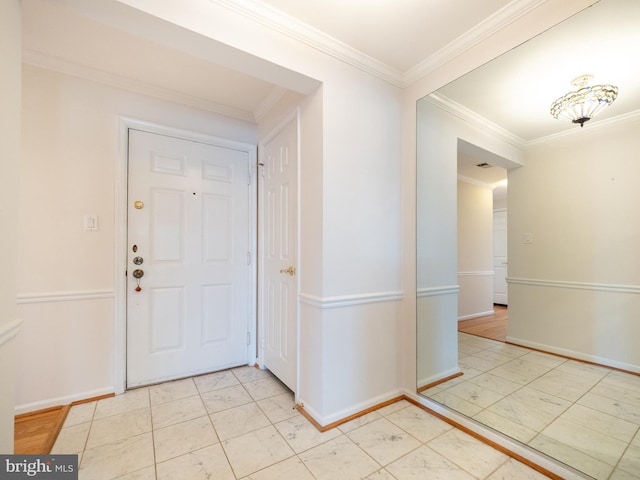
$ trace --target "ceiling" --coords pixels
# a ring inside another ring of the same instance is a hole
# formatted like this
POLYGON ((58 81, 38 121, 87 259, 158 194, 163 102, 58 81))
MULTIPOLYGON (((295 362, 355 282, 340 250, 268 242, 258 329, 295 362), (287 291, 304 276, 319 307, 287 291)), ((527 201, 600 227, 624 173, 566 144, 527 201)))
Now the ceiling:
MULTIPOLYGON (((218 63, 212 55, 199 54, 190 46, 204 40, 195 34, 180 43, 174 40, 187 34, 173 25, 172 36, 143 35, 135 22, 143 21, 142 14, 114 0, 27 0, 23 0, 23 46, 26 62, 77 74, 204 108, 253 122, 285 91, 266 78, 258 79, 218 63), (111 10, 111 21, 104 21, 97 12, 111 10)), ((640 49, 640 2, 636 0, 603 0, 595 5, 536 38, 439 90, 446 100, 463 106, 507 130, 522 144, 575 127, 553 119, 547 112, 551 101, 567 92, 572 78, 584 73, 592 73, 596 82, 617 84, 620 89, 619 99, 601 115, 602 119, 640 109, 640 62, 631 61, 640 49)), ((311 0, 209 0, 215 4, 265 22, 317 47, 342 52, 341 58, 400 86, 405 85, 435 62, 462 50, 487 33, 539 4, 539 0, 311 0)))
MULTIPOLYGON (((282 92, 274 84, 219 65, 211 59, 193 53, 193 49, 166 40, 172 36, 144 35, 134 24, 144 20, 141 13, 114 0, 23 0, 23 46, 26 62, 133 88, 158 96, 171 97, 242 119, 253 120, 282 92)), ((209 0, 214 4, 260 21, 399 86, 405 86, 412 78, 417 79, 428 65, 452 56, 503 22, 525 12, 539 0, 381 0, 209 0)), ((172 35, 185 35, 175 26, 172 35)))
MULTIPOLYGON (((509 4, 510 0, 415 0, 264 0, 263 3, 301 22, 402 73, 408 72, 422 62, 438 53, 457 39, 487 20, 509 4)), ((250 3, 260 4, 255 0, 250 3)))
POLYGON ((640 112, 640 62, 635 61, 640 50, 640 2, 636 0, 603 0, 569 19, 440 89, 438 95, 451 100, 510 132, 523 147, 562 132, 576 131, 579 127, 571 123, 554 119, 548 111, 552 102, 575 88, 570 84, 573 79, 583 74, 594 75, 592 83, 612 84, 619 87, 619 95, 614 103, 585 125, 582 134, 604 120, 640 112))

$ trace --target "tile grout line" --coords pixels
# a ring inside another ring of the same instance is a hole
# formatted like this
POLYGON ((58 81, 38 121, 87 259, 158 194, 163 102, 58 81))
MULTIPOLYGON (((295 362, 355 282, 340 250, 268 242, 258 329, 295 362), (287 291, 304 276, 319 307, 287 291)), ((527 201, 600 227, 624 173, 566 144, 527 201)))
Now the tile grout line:
POLYGON ((158 466, 156 449, 155 428, 153 420, 153 407, 151 403, 151 390, 148 388, 147 390, 149 409, 151 429, 151 438, 153 454, 153 465, 154 475, 156 480, 158 479, 158 471, 157 466, 158 466))
MULTIPOLYGON (((545 392, 529 385, 537 380, 555 370, 562 372, 563 371, 558 369, 563 366, 568 365, 571 359, 563 359, 565 360, 551 368, 546 372, 523 385, 518 389, 502 398, 506 398, 521 390, 526 387, 541 393, 571 403, 566 408, 552 419, 548 424, 535 434, 533 438, 526 442, 528 444, 543 434, 544 430, 559 419, 562 418, 565 413, 575 405, 579 405, 594 411, 600 414, 608 415, 621 420, 625 420, 615 415, 582 405, 583 404, 578 403, 583 397, 592 392, 593 389, 611 375, 616 370, 601 366, 596 366, 608 371, 602 376, 583 393, 579 397, 574 400, 570 401, 551 393, 545 392)), ((616 463, 613 467, 613 472, 609 475, 612 476, 616 471, 617 467, 624 456, 624 455, 629 448, 635 436, 632 436, 631 440, 628 441, 624 451, 616 463)), ((610 465, 602 460, 582 451, 583 450, 576 449, 576 451, 605 464, 610 465)), ((489 347, 460 358, 461 361, 463 358, 481 353, 492 349, 489 347)), ((590 429, 590 427, 569 420, 565 420, 579 427, 590 429)), ((606 433, 602 433, 605 435, 616 441, 620 441, 619 439, 606 433)), ((498 367, 498 366, 482 373, 488 373, 498 367)), ((466 381, 473 383, 472 379, 478 377, 475 376, 466 381)), ((580 375, 574 372, 574 376, 580 376, 580 375)), ((451 392, 452 395, 457 396, 455 393, 451 392)), ((521 359, 522 355, 516 358, 521 359)), ((480 412, 487 410, 487 407, 480 412)), ((567 445, 571 448, 576 448, 569 445, 567 445)), ((457 397, 459 398, 465 400, 461 397, 457 397)), ((589 378, 586 375, 585 378, 589 378)), ((563 444, 565 442, 559 442, 563 444)))

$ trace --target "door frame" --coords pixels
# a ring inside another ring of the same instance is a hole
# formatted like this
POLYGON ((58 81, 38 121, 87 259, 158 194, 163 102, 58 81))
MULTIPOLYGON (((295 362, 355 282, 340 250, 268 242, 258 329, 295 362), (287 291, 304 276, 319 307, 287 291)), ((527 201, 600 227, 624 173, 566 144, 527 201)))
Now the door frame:
MULTIPOLYGON (((259 141, 258 156, 258 165, 263 165, 265 145, 278 135, 291 123, 295 122, 296 134, 296 201, 297 205, 296 222, 296 263, 295 267, 296 305, 295 319, 296 327, 296 371, 294 399, 297 404, 300 395, 299 389, 300 383, 300 305, 299 296, 301 284, 300 275, 302 269, 300 260, 301 246, 301 188, 301 141, 300 108, 297 107, 287 115, 259 141)), ((257 288, 258 297, 257 302, 258 307, 257 314, 258 335, 259 339, 257 352, 258 356, 257 361, 259 367, 264 369, 265 319, 263 304, 265 285, 264 275, 263 258, 261 254, 265 249, 264 226, 265 214, 264 209, 265 203, 265 192, 262 167, 258 172, 258 229, 257 236, 259 248, 258 252, 259 258, 258 262, 259 270, 257 288)))
POLYGON ((254 171, 257 160, 257 146, 253 144, 237 141, 121 116, 119 120, 118 133, 118 152, 115 169, 114 228, 114 281, 115 291, 114 314, 114 343, 113 354, 114 390, 115 394, 122 394, 127 389, 127 364, 126 360, 127 348, 126 340, 127 330, 127 279, 125 274, 128 265, 128 238, 127 215, 128 189, 128 131, 134 129, 181 139, 222 146, 245 151, 249 154, 249 223, 248 228, 251 263, 250 274, 250 285, 254 286, 250 292, 250 303, 247 327, 250 337, 247 349, 247 364, 256 363, 257 315, 257 267, 258 263, 257 252, 257 176, 254 171))

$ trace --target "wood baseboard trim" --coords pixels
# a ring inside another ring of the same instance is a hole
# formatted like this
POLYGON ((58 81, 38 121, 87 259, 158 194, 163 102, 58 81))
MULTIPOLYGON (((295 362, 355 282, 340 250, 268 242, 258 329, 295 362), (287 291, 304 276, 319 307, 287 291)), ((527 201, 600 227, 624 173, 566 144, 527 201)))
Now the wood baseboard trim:
POLYGON ((60 405, 35 411, 33 411, 17 415, 14 418, 14 422, 18 423, 30 420, 33 417, 43 414, 60 410, 65 407, 60 405))
POLYGON ((434 387, 440 384, 447 382, 464 374, 464 372, 459 372, 457 373, 449 376, 421 387, 417 390, 418 392, 419 393, 434 387))
POLYGON ((536 471, 554 480, 564 480, 563 478, 549 471, 543 467, 520 455, 512 451, 507 448, 492 441, 463 425, 440 414, 421 404, 415 400, 405 396, 404 399, 423 410, 458 429, 506 455, 526 465, 536 471))
MULTIPOLYGON (((421 404, 417 401, 404 395, 401 395, 335 422, 322 426, 305 411, 303 406, 294 407, 317 429, 321 432, 325 432, 341 425, 379 409, 400 401, 405 400, 458 429, 506 455, 524 464, 553 480, 564 480, 563 478, 549 471, 543 467, 503 446, 498 444, 476 432, 440 414, 421 404)), ((442 381, 446 381, 463 374, 461 372, 442 381)), ((435 383, 443 383, 441 381, 435 383)))
POLYGON ((70 406, 80 405, 81 404, 90 403, 94 401, 98 401, 103 399, 115 397, 115 393, 108 393, 110 394, 106 394, 98 396, 80 400, 75 401, 70 404, 70 406))
POLYGON ((322 426, 305 411, 303 406, 296 406, 295 408, 317 429, 321 432, 325 432, 341 425, 379 409, 400 401, 406 397, 402 395, 368 408, 364 410, 327 425, 322 426))
POLYGON ((15 445, 29 449, 28 453, 49 454, 53 448, 70 410, 74 406, 116 396, 112 393, 76 401, 66 405, 56 406, 16 415, 14 418, 14 424, 20 427, 20 432, 14 438, 15 445), (43 422, 46 422, 46 430, 42 428, 43 422), (35 444, 37 451, 31 450, 35 444), (48 421, 43 419, 48 417, 48 421), (55 423, 51 420, 55 419, 55 423))

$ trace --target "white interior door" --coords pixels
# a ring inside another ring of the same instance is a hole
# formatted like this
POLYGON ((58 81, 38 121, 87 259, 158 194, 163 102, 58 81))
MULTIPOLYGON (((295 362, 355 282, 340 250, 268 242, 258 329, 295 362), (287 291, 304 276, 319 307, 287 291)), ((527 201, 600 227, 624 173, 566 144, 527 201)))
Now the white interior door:
POLYGON ((296 117, 261 147, 263 168, 261 183, 262 201, 262 250, 261 254, 262 266, 261 293, 263 364, 295 393, 297 382, 297 333, 298 311, 297 240, 297 194, 298 140, 297 119, 296 117))
POLYGON ((493 237, 494 263, 493 267, 494 273, 494 304, 508 305, 508 294, 506 278, 507 276, 507 210, 495 210, 493 214, 493 237))
POLYGON ((247 334, 254 294, 248 257, 250 250, 249 151, 202 143, 129 129, 128 241, 127 290, 127 387, 133 387, 249 363, 247 334), (134 278, 135 269, 145 272, 141 279, 134 278))

